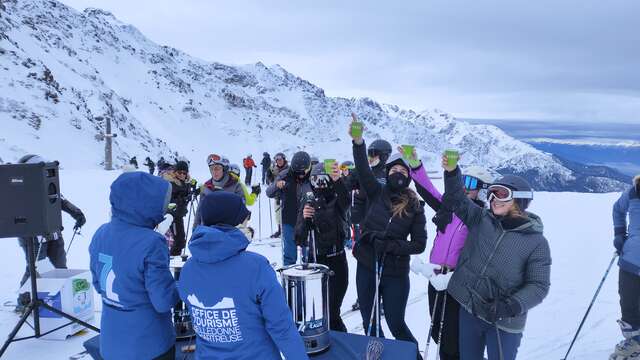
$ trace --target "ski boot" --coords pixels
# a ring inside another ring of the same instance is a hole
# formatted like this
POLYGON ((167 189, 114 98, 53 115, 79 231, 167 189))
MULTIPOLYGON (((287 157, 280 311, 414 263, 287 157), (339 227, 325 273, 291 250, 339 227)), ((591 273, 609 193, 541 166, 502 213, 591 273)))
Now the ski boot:
POLYGON ((278 228, 276 232, 269 237, 271 238, 279 238, 281 235, 281 228, 279 225, 278 228))
POLYGON ((19 314, 23 314, 25 312, 27 305, 31 302, 30 293, 26 292, 19 294, 16 306, 13 311, 19 314))
POLYGON ((640 360, 640 329, 634 327, 628 323, 622 320, 618 320, 621 331, 625 339, 616 345, 614 351, 609 358, 611 360, 640 360))

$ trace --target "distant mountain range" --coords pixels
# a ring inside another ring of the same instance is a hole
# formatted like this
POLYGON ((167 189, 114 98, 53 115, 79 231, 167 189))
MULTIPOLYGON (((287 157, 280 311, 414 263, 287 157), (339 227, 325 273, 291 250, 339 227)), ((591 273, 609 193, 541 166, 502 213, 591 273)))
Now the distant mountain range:
POLYGON ((102 162, 103 144, 95 137, 105 130, 105 120, 109 117, 118 136, 114 143, 114 155, 120 164, 132 156, 182 155, 203 157, 213 151, 223 151, 238 157, 251 152, 306 149, 327 156, 350 156, 349 140, 346 134, 350 112, 356 112, 366 124, 368 139, 382 137, 395 144, 414 143, 426 160, 434 164, 443 149, 452 147, 462 150, 462 165, 480 164, 500 173, 516 173, 525 176, 537 190, 599 192, 620 191, 631 180, 617 173, 564 161, 513 138, 493 125, 472 125, 437 109, 418 112, 380 103, 368 98, 351 99, 327 97, 322 89, 276 65, 267 67, 261 63, 242 66, 232 66, 200 60, 171 47, 156 45, 132 26, 121 22, 108 12, 96 9, 78 12, 54 0, 5 0, 0 23, 0 116, 3 129, 0 138, 0 159, 13 162, 24 153, 34 152, 58 159, 69 166, 96 167, 102 162))

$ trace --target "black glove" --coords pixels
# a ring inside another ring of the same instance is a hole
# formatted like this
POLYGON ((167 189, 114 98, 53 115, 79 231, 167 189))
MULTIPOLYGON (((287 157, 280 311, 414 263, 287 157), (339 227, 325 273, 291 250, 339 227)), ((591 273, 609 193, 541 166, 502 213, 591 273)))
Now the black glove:
POLYGON ((445 232, 446 228, 452 221, 453 217, 453 213, 449 210, 447 210, 441 207, 436 213, 434 217, 433 216, 432 221, 436 226, 438 232, 443 233, 445 232))
POLYGON ((252 193, 257 195, 258 196, 261 192, 261 188, 259 184, 257 185, 252 186, 252 193))
POLYGON ((76 222, 73 229, 75 230, 79 230, 86 222, 86 218, 85 218, 84 214, 80 213, 80 215, 76 218, 76 222))
POLYGON ((494 323, 499 320, 512 317, 519 315, 522 311, 520 304, 516 300, 512 300, 508 298, 506 298, 494 302, 490 308, 490 310, 487 315, 487 322, 494 323))
POLYGON ((628 236, 626 228, 622 227, 616 227, 614 230, 615 237, 614 238, 614 246, 619 254, 622 254, 623 247, 624 243, 627 239, 628 236))

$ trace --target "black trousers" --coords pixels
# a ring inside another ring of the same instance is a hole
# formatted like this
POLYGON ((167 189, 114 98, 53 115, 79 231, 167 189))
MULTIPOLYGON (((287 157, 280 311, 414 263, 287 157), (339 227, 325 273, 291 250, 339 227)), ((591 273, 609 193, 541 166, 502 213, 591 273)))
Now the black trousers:
POLYGON ((245 184, 247 185, 251 185, 252 174, 253 168, 251 167, 249 168, 245 168, 246 175, 245 180, 245 184))
MULTIPOLYGON (((418 344, 405 322, 405 315, 410 287, 410 282, 408 274, 401 276, 387 276, 383 274, 380 283, 380 290, 385 319, 395 339, 409 341, 418 344)), ((360 306, 360 310, 363 320, 363 328, 366 335, 374 302, 376 274, 358 262, 356 277, 356 282, 358 298, 360 306)), ((374 315, 371 335, 375 336, 376 320, 374 315)), ((381 329, 380 334, 383 338, 384 336, 381 329)))
POLYGON ((22 238, 18 239, 25 256, 25 261, 27 265, 20 283, 21 288, 29 277, 27 246, 26 241, 32 241, 33 245, 34 257, 36 257, 36 261, 42 260, 48 258, 54 267, 58 269, 67 269, 67 264, 66 253, 64 249, 64 241, 61 235, 57 240, 48 240, 45 242, 39 243, 38 238, 34 237, 22 238))
POLYGON ((329 278, 329 303, 330 329, 336 331, 347 332, 347 329, 340 315, 340 311, 348 286, 348 266, 345 252, 344 251, 339 255, 330 257, 319 255, 317 261, 319 263, 328 266, 335 274, 329 278))
POLYGON ((444 322, 442 328, 442 333, 440 349, 440 359, 445 360, 457 360, 460 358, 459 349, 459 316, 460 306, 458 302, 445 291, 438 292, 430 283, 428 287, 429 307, 430 314, 434 314, 432 320, 433 325, 431 337, 435 343, 438 343, 438 339, 440 335, 440 328, 442 317, 443 305, 446 295, 446 303, 444 306, 444 322), (436 294, 438 299, 436 304, 436 294))
POLYGON ((619 288, 618 290, 620 298, 620 303, 622 316, 622 320, 628 323, 635 329, 640 329, 640 276, 628 272, 620 269, 619 274, 619 288))
POLYGON ((173 233, 174 239, 173 245, 170 251, 170 256, 176 256, 181 255, 182 251, 186 245, 185 233, 184 224, 184 217, 176 217, 171 225, 171 229, 173 233))
POLYGON ((267 184, 267 176, 269 169, 269 167, 262 166, 262 184, 267 184))

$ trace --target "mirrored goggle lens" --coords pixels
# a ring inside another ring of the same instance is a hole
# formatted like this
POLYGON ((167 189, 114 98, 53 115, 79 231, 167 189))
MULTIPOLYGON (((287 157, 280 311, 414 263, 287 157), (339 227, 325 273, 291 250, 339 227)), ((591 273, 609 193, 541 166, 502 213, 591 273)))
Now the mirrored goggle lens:
POLYGON ((465 188, 468 190, 476 190, 480 188, 480 180, 475 177, 466 175, 461 179, 463 179, 463 183, 465 188))
POLYGON ((219 155, 215 154, 212 154, 208 156, 208 165, 211 166, 221 161, 222 159, 219 155))
POLYGON ((503 186, 495 185, 490 187, 489 186, 488 192, 491 196, 492 195, 497 199, 503 201, 508 201, 512 199, 512 193, 511 189, 508 188, 503 186))

